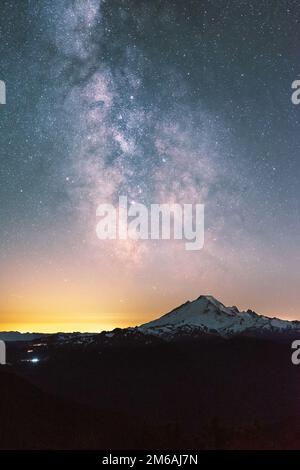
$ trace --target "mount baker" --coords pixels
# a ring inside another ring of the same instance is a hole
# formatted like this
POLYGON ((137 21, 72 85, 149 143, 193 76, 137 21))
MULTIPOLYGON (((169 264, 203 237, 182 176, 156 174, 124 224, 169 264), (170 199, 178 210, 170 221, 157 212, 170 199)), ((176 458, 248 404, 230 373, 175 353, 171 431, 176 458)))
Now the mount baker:
POLYGON ((144 333, 158 335, 167 338, 171 338, 180 334, 201 333, 209 333, 226 337, 241 334, 289 333, 300 330, 300 322, 283 320, 275 317, 271 318, 257 313, 251 310, 241 311, 235 306, 231 307, 225 307, 222 303, 212 296, 208 295, 202 295, 193 301, 188 301, 170 312, 155 320, 144 324, 137 328, 144 333))

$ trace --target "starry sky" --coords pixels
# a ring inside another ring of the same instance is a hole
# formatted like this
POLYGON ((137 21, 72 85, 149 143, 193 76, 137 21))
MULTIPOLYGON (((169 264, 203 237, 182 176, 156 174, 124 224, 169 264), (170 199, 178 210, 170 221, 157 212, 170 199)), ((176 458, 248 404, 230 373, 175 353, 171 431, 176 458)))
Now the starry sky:
POLYGON ((291 319, 300 318, 299 279, 300 107, 291 103, 291 83, 300 77, 300 2, 291 0, 150 1, 136 0, 1 0, 0 35, 0 79, 6 82, 8 104, 0 106, 0 221, 0 329, 52 331, 93 331, 138 324, 151 319, 200 294, 212 294, 225 304, 291 319), (205 244, 201 251, 185 251, 181 241, 99 240, 96 235, 96 207, 105 201, 115 204, 121 194, 143 204, 176 202, 205 204, 205 244))

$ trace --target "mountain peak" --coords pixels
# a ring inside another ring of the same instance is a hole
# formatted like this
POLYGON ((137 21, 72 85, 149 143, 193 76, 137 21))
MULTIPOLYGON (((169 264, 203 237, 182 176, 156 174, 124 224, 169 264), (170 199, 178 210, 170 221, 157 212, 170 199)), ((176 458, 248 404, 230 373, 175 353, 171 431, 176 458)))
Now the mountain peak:
POLYGON ((195 301, 204 300, 214 305, 218 308, 220 307, 225 308, 227 308, 222 303, 213 296, 211 295, 200 295, 195 301))
POLYGON ((189 333, 193 331, 209 332, 223 336, 228 336, 248 331, 256 330, 260 333, 265 332, 283 331, 299 328, 299 325, 295 322, 291 322, 275 318, 270 318, 263 315, 256 314, 251 310, 241 312, 236 306, 231 307, 227 307, 212 295, 201 295, 196 299, 185 303, 157 319, 142 325, 139 328, 142 332, 147 333, 163 335, 173 335, 179 332, 189 333))
POLYGON ((203 327, 211 329, 215 329, 219 323, 224 324, 232 323, 232 317, 237 315, 239 312, 231 308, 226 307, 214 297, 210 295, 200 295, 196 300, 187 302, 169 312, 156 320, 147 323, 140 326, 141 329, 171 326, 186 326, 203 327))

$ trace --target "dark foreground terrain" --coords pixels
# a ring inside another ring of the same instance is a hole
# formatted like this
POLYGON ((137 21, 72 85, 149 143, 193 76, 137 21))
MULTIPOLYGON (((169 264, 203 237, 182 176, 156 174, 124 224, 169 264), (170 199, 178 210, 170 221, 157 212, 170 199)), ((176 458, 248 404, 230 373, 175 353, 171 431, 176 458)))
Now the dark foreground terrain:
POLYGON ((81 347, 68 344, 59 347, 49 344, 40 353, 40 363, 22 362, 18 359, 31 344, 10 344, 8 352, 12 365, 0 367, 0 445, 2 449, 206 449, 300 449, 300 367, 292 365, 290 343, 263 339, 241 337, 229 339, 203 337, 193 341, 184 341, 169 343, 154 342, 150 344, 117 344, 113 347, 81 347))

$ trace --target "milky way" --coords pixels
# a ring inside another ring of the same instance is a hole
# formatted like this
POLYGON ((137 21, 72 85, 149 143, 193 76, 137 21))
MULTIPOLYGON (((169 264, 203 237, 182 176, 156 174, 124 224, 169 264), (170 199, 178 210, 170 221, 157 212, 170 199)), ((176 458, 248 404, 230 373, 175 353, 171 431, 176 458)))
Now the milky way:
POLYGON ((1 252, 5 274, 1 288, 3 323, 24 322, 29 314, 32 322, 71 322, 115 325, 143 320, 198 294, 210 293, 228 303, 290 317, 300 316, 300 306, 297 290, 299 279, 299 180, 300 108, 291 103, 291 83, 299 77, 300 67, 298 54, 300 13, 298 1, 241 1, 237 2, 187 1, 46 1, 25 1, 17 8, 12 1, 1 2, 0 40, 1 58, 0 76, 7 84, 7 104, 0 109, 1 156, 1 252), (179 241, 99 241, 96 236, 96 208, 100 202, 117 203, 120 194, 143 204, 174 202, 205 204, 205 246, 200 252, 187 253, 179 241))

